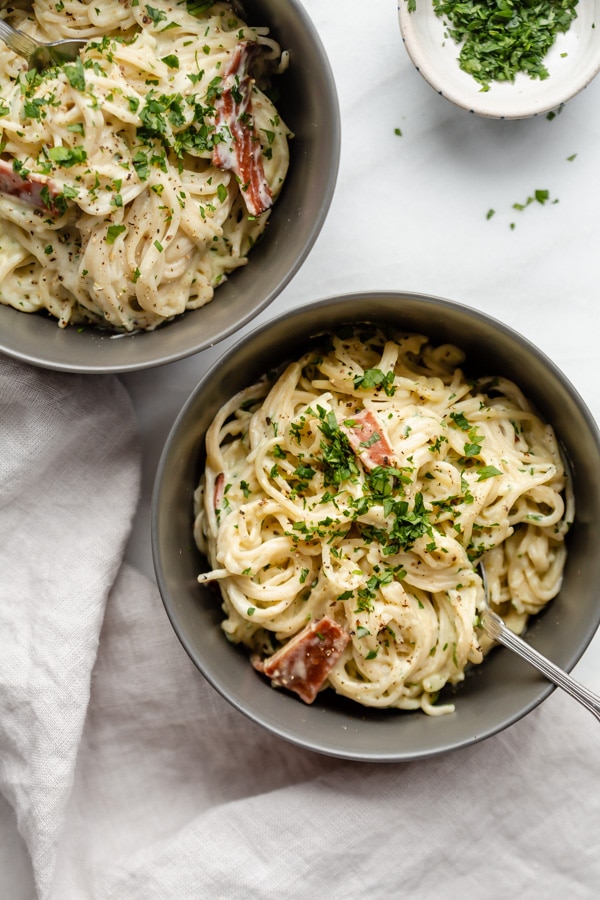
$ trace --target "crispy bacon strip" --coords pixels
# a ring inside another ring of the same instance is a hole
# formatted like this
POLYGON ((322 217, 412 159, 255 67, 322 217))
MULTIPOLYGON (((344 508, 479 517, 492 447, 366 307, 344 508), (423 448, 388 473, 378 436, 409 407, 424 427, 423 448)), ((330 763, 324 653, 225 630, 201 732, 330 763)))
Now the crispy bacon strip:
POLYGON ((213 502, 215 510, 218 510, 221 506, 224 497, 225 475, 222 471, 216 476, 214 487, 213 502))
POLYGON ((56 209, 52 203, 52 199, 57 197, 60 192, 52 180, 40 174, 30 173, 24 178, 14 169, 12 163, 2 159, 0 163, 0 192, 14 196, 32 207, 52 212, 56 209), (45 196, 46 192, 42 193, 43 188, 47 188, 47 195, 50 199, 50 203, 46 202, 45 196))
POLYGON ((263 660, 259 659, 257 655, 252 658, 252 665, 271 679, 273 686, 282 687, 297 693, 305 703, 311 704, 350 640, 350 634, 329 617, 326 616, 319 621, 310 624, 273 655, 263 660))
POLYGON ((389 466, 393 464, 393 450, 383 426, 375 413, 368 409, 364 409, 350 417, 351 425, 344 423, 340 426, 348 438, 353 450, 367 469, 371 470, 379 466, 389 466))
POLYGON ((262 160, 262 148, 252 123, 252 79, 248 72, 249 64, 259 48, 255 42, 244 41, 237 44, 229 66, 224 73, 222 91, 215 101, 216 119, 216 131, 224 140, 214 146, 212 157, 213 163, 220 168, 232 170, 239 179, 246 207, 252 215, 259 215, 271 206, 273 201, 271 190, 266 180, 262 160))

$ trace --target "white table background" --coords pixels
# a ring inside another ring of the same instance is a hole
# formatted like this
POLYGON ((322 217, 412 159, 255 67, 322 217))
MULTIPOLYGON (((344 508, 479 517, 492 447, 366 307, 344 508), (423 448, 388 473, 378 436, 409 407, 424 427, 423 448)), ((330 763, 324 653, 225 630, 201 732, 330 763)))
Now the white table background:
MULTIPOLYGON (((600 421, 599 301, 600 131, 600 78, 567 105, 552 121, 543 117, 518 122, 490 121, 467 114, 437 95, 413 68, 400 39, 395 0, 303 0, 328 53, 337 84, 342 118, 342 148, 337 188, 326 223, 306 263, 281 295, 246 331, 282 311, 322 297, 350 291, 395 289, 433 294, 464 303, 499 318, 538 345, 565 372, 600 421), (533 203, 520 212, 511 207, 524 201, 537 189, 549 190, 551 203, 533 203)), ((153 579, 149 532, 151 487, 162 446, 180 407, 201 375, 235 339, 231 339, 194 357, 158 369, 121 376, 136 408, 143 447, 143 491, 126 559, 153 579)), ((15 830, 9 806, 0 799, 0 899, 32 900, 33 890, 26 852, 15 830)), ((600 635, 576 667, 575 674, 598 692, 600 688, 600 635)), ((488 886, 479 896, 502 897, 501 887, 488 886)), ((598 843, 598 822, 589 822, 590 839, 598 843)), ((594 895, 584 877, 581 898, 594 895)), ((589 753, 598 755, 598 744, 590 740, 589 753)))

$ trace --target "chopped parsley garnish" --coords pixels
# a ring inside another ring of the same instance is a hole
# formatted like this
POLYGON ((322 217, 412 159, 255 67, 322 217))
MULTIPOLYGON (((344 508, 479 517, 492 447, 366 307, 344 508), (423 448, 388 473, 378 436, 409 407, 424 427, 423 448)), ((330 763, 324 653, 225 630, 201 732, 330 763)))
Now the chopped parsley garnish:
POLYGON ((494 477, 501 475, 502 473, 499 469, 492 465, 488 465, 477 469, 478 481, 480 482, 488 479, 494 477))
POLYGON ((465 457, 473 457, 478 455, 481 451, 481 443, 469 442, 464 445, 463 453, 465 457))
POLYGON ((71 87, 81 92, 85 91, 86 84, 85 79, 85 74, 82 60, 79 56, 73 65, 65 65, 63 69, 71 87))
POLYGON ((131 160, 138 176, 142 181, 147 179, 150 171, 150 167, 147 154, 142 151, 138 151, 131 160))
POLYGON ((78 146, 74 147, 60 146, 53 146, 48 149, 48 155, 51 160, 59 166, 67 168, 77 164, 85 162, 87 158, 87 151, 82 147, 78 146))
POLYGON ((390 528, 379 528, 375 526, 367 525, 359 525, 362 536, 369 543, 376 540, 381 546, 384 556, 396 554, 403 550, 409 550, 419 538, 426 534, 433 535, 428 513, 425 507, 422 495, 419 491, 415 496, 412 509, 407 500, 395 500, 390 503, 388 514, 392 520, 390 528))
POLYGON ((320 444, 325 472, 325 485, 340 484, 353 476, 357 476, 359 471, 354 452, 347 437, 339 426, 332 410, 328 411, 319 406, 318 413, 320 419, 319 427, 324 437, 320 444))
POLYGON ((199 16, 213 6, 216 0, 186 0, 186 7, 189 14, 193 16, 199 16))
POLYGON ((513 203, 513 209, 520 211, 524 210, 528 206, 536 201, 542 205, 543 205, 549 200, 550 196, 549 191, 545 189, 536 189, 533 194, 529 196, 524 203, 513 203))
MULTIPOLYGON (((577 15, 576 8, 578 0, 479 0, 433 0, 434 12, 445 21, 447 34, 457 43, 462 44, 458 58, 460 67, 480 83, 482 92, 489 90, 491 81, 513 82, 520 72, 532 78, 545 79, 550 75, 543 61, 559 33, 566 33, 577 15)), ((415 0, 409 0, 409 10, 414 10, 415 0)))
POLYGON ((468 431, 471 426, 469 422, 463 413, 458 413, 454 412, 450 414, 450 417, 456 426, 463 431, 468 431))
POLYGON ((126 227, 124 225, 120 225, 112 225, 108 227, 106 240, 108 244, 113 244, 119 235, 126 231, 126 227))
POLYGON ((148 16, 152 22, 154 26, 158 25, 162 21, 166 21, 167 17, 164 11, 153 7, 148 5, 146 5, 145 9, 148 16))
POLYGON ((385 373, 378 368, 366 369, 362 376, 356 376, 354 379, 354 387, 359 388, 372 389, 382 386, 387 396, 393 396, 396 389, 394 385, 394 374, 392 371, 385 373))

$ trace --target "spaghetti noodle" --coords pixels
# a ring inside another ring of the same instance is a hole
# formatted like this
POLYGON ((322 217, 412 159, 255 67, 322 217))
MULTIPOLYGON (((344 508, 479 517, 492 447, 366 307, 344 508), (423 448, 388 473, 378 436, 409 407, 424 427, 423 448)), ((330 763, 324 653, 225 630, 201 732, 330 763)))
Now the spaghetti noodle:
POLYGON ((24 60, 7 51, 0 56, 0 301, 28 313, 45 308, 63 325, 87 321, 120 331, 149 330, 187 310, 205 305, 229 273, 247 262, 249 251, 265 229, 271 207, 282 186, 288 167, 288 130, 262 87, 287 66, 287 56, 264 28, 249 27, 228 4, 155 1, 150 4, 113 0, 100 4, 78 0, 38 0, 10 14, 12 24, 44 41, 77 36, 87 41, 77 62, 38 73, 28 71, 24 60))
POLYGON ((389 337, 376 327, 357 325, 291 363, 274 379, 265 378, 234 396, 218 413, 206 434, 206 466, 196 494, 195 539, 211 568, 198 581, 219 584, 225 615, 223 629, 230 640, 250 647, 255 667, 310 702, 323 686, 366 706, 421 710, 434 715, 454 709, 451 703, 434 705, 441 688, 462 681, 467 665, 480 663, 488 646, 477 623, 484 596, 477 565, 485 560, 492 605, 517 633, 559 590, 566 553, 564 539, 573 516, 573 500, 554 433, 535 413, 516 385, 503 378, 468 380, 462 370, 463 352, 451 345, 433 346, 425 337, 409 333, 389 337))

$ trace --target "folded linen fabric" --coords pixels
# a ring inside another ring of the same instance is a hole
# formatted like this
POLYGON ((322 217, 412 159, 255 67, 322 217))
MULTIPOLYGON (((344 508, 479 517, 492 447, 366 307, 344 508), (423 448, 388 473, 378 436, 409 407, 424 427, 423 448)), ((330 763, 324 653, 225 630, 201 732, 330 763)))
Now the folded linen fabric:
POLYGON ((129 397, 115 376, 79 376, 43 371, 3 357, 0 361, 0 780, 0 790, 15 809, 18 825, 31 855, 38 896, 47 897, 54 874, 56 848, 73 779, 76 758, 89 699, 90 677, 95 660, 106 601, 120 565, 139 493, 140 467, 135 419, 129 397))
MULTIPOLYGON (((561 692, 505 732, 480 744, 437 758, 399 765, 352 764, 304 751, 267 733, 227 704, 198 673, 171 631, 155 584, 121 560, 138 490, 139 464, 133 416, 127 396, 113 378, 80 378, 41 372, 0 359, 0 790, 13 807, 32 860, 35 885, 27 895, 0 876, 1 900, 193 900, 289 900, 414 897, 423 900, 468 895, 478 900, 596 897, 600 865, 592 824, 600 821, 596 720, 561 692)), ((0 840, 10 826, 0 805, 0 840)), ((597 686, 598 667, 591 666, 589 684, 597 686)))
POLYGON ((595 789, 598 722, 562 692, 556 692, 543 706, 502 734, 469 748, 436 758, 399 765, 351 763, 309 753, 267 733, 227 704, 198 673, 171 631, 155 585, 127 564, 120 571, 107 606, 71 798, 61 840, 52 900, 280 900, 415 898, 421 900, 468 896, 480 900, 595 898, 600 880, 600 860, 589 823, 600 821, 600 792, 595 789))

